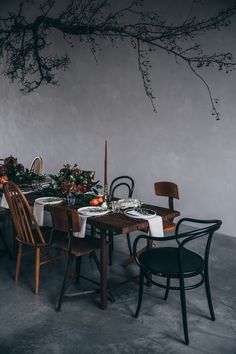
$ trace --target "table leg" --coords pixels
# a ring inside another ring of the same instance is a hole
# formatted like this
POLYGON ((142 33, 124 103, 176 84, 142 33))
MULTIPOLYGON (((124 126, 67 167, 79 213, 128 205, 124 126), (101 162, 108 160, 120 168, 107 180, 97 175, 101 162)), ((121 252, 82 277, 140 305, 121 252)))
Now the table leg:
MULTIPOLYGON (((125 268, 134 262, 134 258, 135 257, 131 256, 130 257, 126 259, 126 260, 121 263, 121 267, 122 266, 125 268)), ((153 248, 153 243, 152 241, 148 241, 147 244, 148 245, 144 247, 138 251, 137 252, 137 256, 142 255, 140 254, 148 248, 153 248)))
POLYGON ((104 231, 101 232, 100 245, 100 258, 101 270, 100 274, 101 284, 101 308, 102 310, 106 310, 107 306, 107 251, 106 232, 104 231))
POLYGON ((12 219, 10 216, 7 216, 4 220, 1 225, 0 232, 0 237, 4 247, 4 253, 8 255, 10 259, 16 258, 16 241, 14 229, 12 219))

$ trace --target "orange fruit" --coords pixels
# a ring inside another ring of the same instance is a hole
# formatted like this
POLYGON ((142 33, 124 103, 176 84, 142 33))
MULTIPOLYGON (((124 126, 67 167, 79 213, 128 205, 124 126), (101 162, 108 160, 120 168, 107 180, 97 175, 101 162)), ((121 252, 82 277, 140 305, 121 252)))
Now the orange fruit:
POLYGON ((8 181, 8 176, 4 175, 5 176, 0 177, 0 184, 2 184, 8 181))
POLYGON ((101 204, 102 202, 103 204, 103 198, 101 197, 96 197, 92 199, 89 204, 91 205, 89 206, 97 206, 101 204))

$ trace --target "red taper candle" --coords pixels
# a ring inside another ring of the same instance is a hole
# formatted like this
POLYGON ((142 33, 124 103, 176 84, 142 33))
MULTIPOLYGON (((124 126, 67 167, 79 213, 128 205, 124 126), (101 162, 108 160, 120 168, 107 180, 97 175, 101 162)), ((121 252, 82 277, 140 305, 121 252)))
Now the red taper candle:
POLYGON ((107 185, 107 139, 105 142, 105 152, 104 167, 104 185, 107 185))

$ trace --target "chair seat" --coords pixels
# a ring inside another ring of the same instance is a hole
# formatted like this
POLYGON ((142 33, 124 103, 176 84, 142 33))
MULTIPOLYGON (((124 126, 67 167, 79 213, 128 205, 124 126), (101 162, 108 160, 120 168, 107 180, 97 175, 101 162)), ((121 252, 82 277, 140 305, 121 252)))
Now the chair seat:
POLYGON ((176 226, 176 224, 175 223, 167 224, 166 225, 164 222, 163 227, 164 232, 170 232, 175 230, 176 226))
MULTIPOLYGON (((89 254, 94 251, 100 248, 100 240, 95 238, 96 237, 89 237, 81 238, 73 237, 71 248, 71 254, 76 257, 77 257, 89 254)), ((67 238, 61 239, 58 236, 58 239, 54 241, 53 240, 52 247, 59 249, 63 251, 68 252, 68 240, 67 238)))
MULTIPOLYGON (((148 250, 139 256, 139 260, 141 264, 146 268, 144 269, 150 271, 154 274, 166 277, 179 278, 179 269, 178 248, 172 247, 162 247, 148 250)), ((195 253, 183 247, 183 263, 182 261, 184 277, 191 277, 195 275, 200 274, 204 269, 204 261, 202 257, 195 253)))

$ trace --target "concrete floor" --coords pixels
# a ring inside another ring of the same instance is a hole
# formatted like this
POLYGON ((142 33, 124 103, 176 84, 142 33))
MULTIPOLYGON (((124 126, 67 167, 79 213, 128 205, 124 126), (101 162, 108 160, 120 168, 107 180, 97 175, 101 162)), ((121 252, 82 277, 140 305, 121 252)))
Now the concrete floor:
MULTIPOLYGON (((34 271, 33 263, 30 257, 22 264, 21 276, 17 286, 13 279, 15 263, 6 256, 0 258, 0 323, 1 327, 0 336, 0 353, 63 354, 107 353, 111 354, 126 353, 137 353, 196 354, 200 353, 215 354, 236 354, 236 284, 235 280, 236 268, 235 256, 236 238, 229 237, 222 235, 215 235, 213 240, 210 261, 210 275, 212 295, 216 318, 215 322, 210 321, 204 286, 187 292, 188 319, 190 339, 190 345, 186 346, 183 342, 183 334, 179 293, 171 291, 167 301, 163 301, 163 290, 154 287, 146 288, 140 314, 138 319, 132 318, 137 302, 138 288, 136 283, 132 281, 113 290, 115 302, 109 303, 108 311, 103 311, 98 307, 99 295, 93 294, 72 298, 63 303, 61 313, 56 313, 54 309, 62 279, 64 264, 62 259, 48 267, 42 267, 40 283, 40 294, 36 295, 32 292, 34 271)), ((119 264, 127 256, 127 246, 124 237, 118 236, 115 241, 114 265, 109 268, 109 281, 112 286, 139 273, 136 265, 131 265, 125 271, 119 264)), ((81 267, 96 277, 96 271, 91 260, 87 259, 81 267)), ((87 287, 89 283, 82 283, 81 286, 87 287)))

